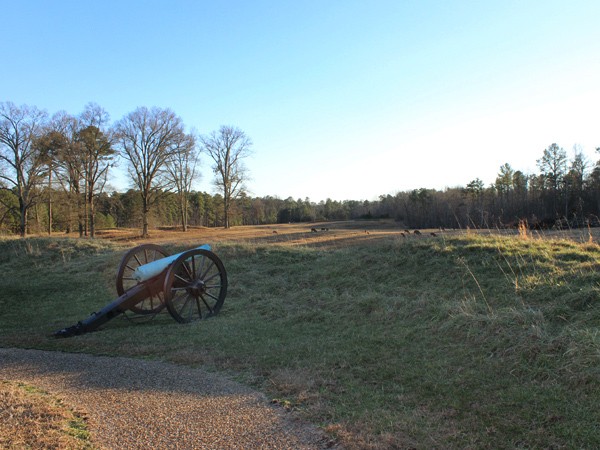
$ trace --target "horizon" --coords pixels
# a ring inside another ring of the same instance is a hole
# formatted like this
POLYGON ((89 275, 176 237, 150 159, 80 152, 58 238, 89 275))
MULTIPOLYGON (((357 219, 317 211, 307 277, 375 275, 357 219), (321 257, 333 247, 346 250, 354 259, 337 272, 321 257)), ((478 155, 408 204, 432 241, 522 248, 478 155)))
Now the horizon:
MULTIPOLYGON (((0 100, 40 107, 52 114, 60 110, 79 115, 87 103, 96 102, 110 114, 112 123, 140 106, 171 108, 190 129, 205 135, 225 124, 239 127, 253 140, 253 156, 246 161, 251 179, 247 185, 250 196, 320 200, 368 200, 420 188, 441 190, 462 187, 478 177, 489 187, 504 163, 527 174, 538 173, 536 163, 547 147, 556 142, 572 158, 574 145, 580 146, 591 165, 599 159, 594 150, 600 146, 600 131, 595 110, 600 102, 600 29, 600 3, 591 1, 499 2, 486 3, 426 1, 417 4, 391 1, 359 2, 304 2, 297 4, 265 1, 249 4, 237 0, 220 3, 186 1, 154 2, 142 10, 139 3, 108 1, 101 4, 81 4, 74 1, 17 3, 0 0, 8 21, 0 31, 0 48, 11 69, 3 71, 0 100)), ((204 156, 197 190, 212 193, 212 172, 204 156)), ((110 183, 122 190, 129 186, 119 177, 110 183)))

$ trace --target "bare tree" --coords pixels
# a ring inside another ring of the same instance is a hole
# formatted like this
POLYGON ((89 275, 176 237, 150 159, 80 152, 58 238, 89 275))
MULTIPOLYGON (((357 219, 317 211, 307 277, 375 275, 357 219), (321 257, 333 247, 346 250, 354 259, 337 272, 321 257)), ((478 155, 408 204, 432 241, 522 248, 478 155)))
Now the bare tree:
POLYGON ((107 179, 108 171, 114 161, 115 151, 112 147, 110 132, 106 129, 109 119, 109 114, 97 104, 89 103, 80 117, 80 128, 77 134, 77 141, 81 144, 80 148, 82 152, 82 173, 84 184, 84 214, 85 222, 83 234, 87 235, 88 227, 88 210, 89 216, 90 237, 95 237, 95 197, 103 191, 107 179))
POLYGON ((182 151, 175 154, 167 163, 166 168, 174 184, 178 200, 182 226, 184 232, 188 230, 189 206, 189 199, 192 185, 198 174, 196 171, 199 160, 199 153, 196 148, 196 143, 193 134, 187 135, 187 142, 182 145, 182 151))
POLYGON ((33 144, 36 137, 40 135, 45 120, 47 116, 45 112, 25 105, 18 107, 11 102, 2 102, 0 106, 0 179, 9 184, 3 188, 15 190, 19 204, 20 222, 19 227, 20 235, 24 237, 28 230, 28 211, 34 204, 39 193, 37 186, 45 176, 45 161, 43 156, 33 144))
POLYGON ((143 225, 142 236, 148 238, 148 216, 152 207, 161 195, 171 187, 171 183, 165 169, 166 164, 176 155, 185 150, 189 140, 185 132, 181 118, 169 109, 151 108, 141 107, 126 116, 117 123, 115 128, 117 140, 123 158, 128 161, 130 174, 134 183, 140 191, 142 202, 143 225))
POLYGON ((248 173, 246 168, 243 164, 242 160, 250 155, 252 142, 243 131, 238 128, 230 126, 221 126, 218 132, 214 131, 208 136, 203 136, 201 139, 203 147, 214 163, 212 168, 215 174, 215 184, 219 189, 223 196, 224 224, 225 228, 229 228, 230 211, 232 204, 245 190, 244 182, 248 179, 248 173))

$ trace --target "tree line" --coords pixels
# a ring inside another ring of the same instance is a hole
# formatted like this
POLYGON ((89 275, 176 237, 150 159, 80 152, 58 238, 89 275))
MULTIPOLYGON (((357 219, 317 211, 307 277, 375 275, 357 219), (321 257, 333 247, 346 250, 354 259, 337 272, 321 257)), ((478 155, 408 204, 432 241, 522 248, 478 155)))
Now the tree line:
POLYGON ((222 126, 206 136, 186 131, 182 119, 169 109, 139 107, 111 125, 109 115, 102 107, 93 103, 86 105, 82 113, 75 116, 62 111, 51 116, 34 106, 18 106, 11 102, 1 102, 0 107, 0 227, 7 228, 25 236, 33 225, 40 227, 43 221, 48 234, 55 230, 78 231, 79 235, 94 237, 98 218, 119 221, 123 219, 98 210, 98 203, 106 197, 105 192, 109 172, 119 159, 125 162, 138 201, 135 205, 143 237, 147 237, 151 217, 161 216, 154 211, 160 205, 164 205, 166 198, 175 205, 182 228, 187 230, 190 200, 193 183, 198 174, 199 154, 203 151, 211 158, 215 184, 221 194, 222 222, 228 228, 232 205, 245 191, 246 170, 242 161, 250 154, 252 142, 241 129, 231 126, 222 126))
POLYGON ((412 227, 469 227, 482 228, 497 227, 501 228, 516 227, 520 222, 531 228, 573 228, 599 225, 600 197, 600 161, 592 162, 586 159, 581 148, 575 145, 573 157, 569 159, 565 150, 554 142, 544 150, 537 162, 538 173, 529 174, 513 169, 507 162, 500 167, 494 183, 487 186, 478 178, 469 182, 466 186, 440 191, 421 189, 400 193, 393 197, 380 198, 382 204, 386 204, 389 211, 397 218, 404 221, 412 227))
POLYGON ((584 156, 581 148, 575 147, 573 157, 569 159, 565 150, 555 142, 543 150, 537 162, 538 172, 529 174, 513 169, 508 162, 500 167, 495 182, 487 186, 478 178, 462 186, 439 190, 422 188, 385 195, 371 201, 346 200, 338 201, 329 199, 319 202, 303 199, 249 196, 245 184, 248 173, 242 161, 251 154, 252 141, 237 127, 225 126, 207 135, 186 132, 182 120, 169 109, 140 107, 111 125, 107 112, 91 102, 78 117, 60 111, 51 117, 36 108, 0 102, 0 229, 25 236, 28 232, 71 232, 93 237, 97 228, 139 227, 143 236, 147 236, 149 227, 176 226, 184 230, 191 226, 221 227, 283 223, 385 218, 394 219, 411 228, 513 227, 522 222, 533 228, 595 226, 599 224, 600 198, 600 161, 590 162, 584 156), (118 160, 126 161, 133 188, 125 192, 106 192, 107 176, 118 160), (209 156, 217 193, 197 192, 192 187, 199 170, 199 156, 202 151, 209 156))

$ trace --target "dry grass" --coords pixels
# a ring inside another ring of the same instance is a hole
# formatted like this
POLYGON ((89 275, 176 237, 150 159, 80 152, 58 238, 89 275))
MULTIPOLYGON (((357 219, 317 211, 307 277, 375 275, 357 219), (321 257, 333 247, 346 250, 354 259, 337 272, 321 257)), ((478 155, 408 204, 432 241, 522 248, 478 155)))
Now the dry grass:
POLYGON ((265 245, 303 246, 329 248, 343 248, 349 246, 392 237, 400 239, 429 239, 468 234, 475 235, 509 235, 518 236, 524 239, 566 239, 581 243, 600 243, 600 228, 588 228, 561 230, 529 230, 525 221, 521 223, 517 229, 443 229, 420 229, 420 235, 415 235, 412 228, 408 233, 404 224, 389 220, 373 220, 371 221, 341 221, 337 222, 281 224, 232 227, 228 229, 220 228, 192 227, 185 233, 178 227, 163 227, 159 229, 151 229, 149 239, 141 239, 139 228, 127 228, 100 230, 96 233, 98 238, 124 244, 128 247, 148 242, 160 244, 172 244, 184 247, 192 247, 203 243, 216 244, 223 242, 229 242, 265 245))
POLYGON ((0 448, 13 449, 31 448, 36 449, 91 449, 92 447, 89 441, 84 419, 73 411, 68 408, 59 400, 42 391, 28 385, 5 382, 1 382, 0 387, 0 448))
MULTIPOLYGON (((113 351, 140 356, 167 356, 172 361, 190 365, 207 364, 221 370, 244 371, 248 379, 255 377, 280 405, 302 409, 349 448, 508 448, 512 446, 557 447, 598 442, 594 429, 583 430, 570 441, 566 436, 584 419, 563 397, 594 398, 597 376, 588 367, 596 367, 597 359, 584 346, 598 337, 584 338, 578 320, 591 320, 598 286, 595 271, 600 229, 556 231, 508 230, 422 230, 418 236, 391 220, 236 227, 225 229, 193 228, 186 233, 176 229, 151 230, 149 240, 141 240, 137 229, 102 230, 97 237, 127 248, 146 242, 165 244, 170 250, 189 248, 205 243, 213 245, 234 279, 224 316, 212 324, 203 324, 201 336, 192 328, 181 329, 172 342, 154 342, 151 332, 163 325, 122 329, 118 327, 85 338, 91 352, 113 351), (557 406, 566 410, 557 423, 551 413, 557 406), (121 350, 108 340, 128 336, 121 350), (422 277, 410 267, 420 267, 432 276, 422 277), (201 351, 207 341, 215 343, 210 351, 201 351), (485 237, 491 235, 516 236, 512 239, 485 237), (371 283, 357 282, 356 273, 371 283), (526 406, 535 398, 536 408, 526 406), (502 378, 506 366, 512 370, 502 378), (479 405, 478 397, 489 400, 479 405)), ((112 262, 95 254, 89 265, 112 262)), ((60 342, 67 348, 73 341, 60 342)))
MULTIPOLYGON (((144 243, 152 243, 193 248, 203 243, 216 244, 223 242, 243 243, 261 245, 304 246, 336 249, 391 237, 401 239, 424 239, 441 238, 459 235, 512 235, 527 239, 565 239, 583 243, 600 243, 600 228, 587 228, 567 230, 529 230, 526 222, 520 222, 517 229, 443 229, 420 229, 420 235, 413 234, 415 230, 407 230, 403 224, 388 219, 382 220, 279 224, 250 226, 238 226, 227 229, 221 228, 191 227, 184 233, 180 227, 162 227, 149 230, 149 239, 142 239, 139 228, 117 228, 97 230, 97 238, 114 242, 127 248, 144 243)), ((53 234, 54 238, 66 237, 75 238, 75 235, 53 234)))
POLYGON ((314 223, 282 224, 232 227, 228 229, 218 228, 192 227, 185 233, 179 228, 164 228, 150 230, 150 235, 148 239, 141 239, 139 229, 119 229, 101 230, 96 234, 99 238, 125 244, 129 247, 147 242, 167 245, 172 244, 183 247, 192 247, 205 243, 216 245, 222 242, 231 242, 257 245, 302 246, 328 249, 345 248, 349 245, 355 245, 391 237, 420 239, 433 238, 431 234, 435 232, 437 236, 459 234, 460 230, 445 231, 441 233, 438 229, 421 230, 421 235, 406 232, 403 224, 388 220, 374 221, 349 221, 314 223))

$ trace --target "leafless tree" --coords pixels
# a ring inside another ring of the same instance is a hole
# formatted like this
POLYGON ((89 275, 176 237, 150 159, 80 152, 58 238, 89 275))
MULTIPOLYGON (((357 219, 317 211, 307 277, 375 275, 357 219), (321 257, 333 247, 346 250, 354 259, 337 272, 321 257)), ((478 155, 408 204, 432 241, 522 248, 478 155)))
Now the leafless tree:
POLYGON ((148 237, 148 217, 150 210, 162 193, 170 189, 172 184, 166 171, 166 164, 179 153, 185 150, 189 143, 189 139, 184 130, 182 120, 170 109, 140 107, 127 115, 117 123, 115 129, 117 141, 122 157, 128 162, 130 174, 134 183, 139 190, 142 198, 142 208, 143 220, 142 237, 148 237))
POLYGON ((197 169, 199 161, 199 153, 197 150, 194 135, 190 134, 186 136, 187 142, 182 145, 182 151, 174 154, 167 162, 166 168, 174 184, 179 204, 179 209, 183 231, 187 231, 188 227, 188 222, 189 198, 193 183, 198 176, 197 169))
POLYGON ((82 173, 84 185, 84 225, 84 234, 87 235, 88 229, 88 214, 89 216, 89 230, 91 238, 95 237, 95 197, 103 191, 107 179, 108 171, 114 161, 115 151, 112 147, 111 133, 107 128, 109 117, 108 113, 97 104, 89 103, 79 118, 79 129, 77 133, 77 140, 80 144, 82 162, 82 173))
POLYGON ((215 184, 223 195, 224 223, 225 228, 229 228, 230 211, 232 204, 245 190, 244 182, 248 179, 248 172, 242 160, 250 155, 252 143, 243 131, 238 128, 230 126, 221 126, 219 131, 214 131, 209 135, 201 138, 203 148, 213 161, 213 170, 215 174, 215 184))
POLYGON ((28 212, 35 202, 39 193, 38 185, 45 177, 45 162, 43 156, 33 144, 36 137, 40 135, 45 120, 47 116, 45 112, 34 107, 30 107, 25 105, 18 107, 11 102, 2 102, 0 106, 0 180, 6 183, 4 189, 12 190, 18 197, 20 218, 19 230, 22 237, 26 236, 28 229, 28 212))

